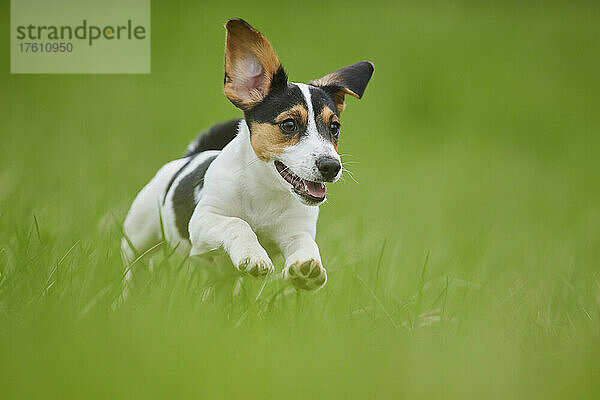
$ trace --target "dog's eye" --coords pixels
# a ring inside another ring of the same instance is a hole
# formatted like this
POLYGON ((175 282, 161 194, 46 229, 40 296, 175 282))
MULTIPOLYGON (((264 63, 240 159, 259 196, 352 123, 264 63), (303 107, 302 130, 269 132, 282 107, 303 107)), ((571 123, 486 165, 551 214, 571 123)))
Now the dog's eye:
POLYGON ((297 126, 296 122, 292 119, 288 119, 282 122, 278 124, 283 132, 287 133, 293 133, 297 130, 297 126))
POLYGON ((330 128, 331 134, 335 137, 337 137, 339 134, 340 124, 337 122, 333 122, 330 124, 330 128))

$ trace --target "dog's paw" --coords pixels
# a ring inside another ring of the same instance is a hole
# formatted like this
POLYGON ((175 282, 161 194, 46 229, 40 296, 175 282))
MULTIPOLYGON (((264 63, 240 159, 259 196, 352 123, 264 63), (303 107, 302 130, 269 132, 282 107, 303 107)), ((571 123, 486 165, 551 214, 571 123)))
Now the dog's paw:
POLYGON ((324 286, 327 280, 327 274, 325 269, 321 265, 319 261, 311 259, 303 262, 296 262, 290 265, 283 270, 283 277, 297 288, 307 290, 314 290, 319 289, 324 286))
POLYGON ((249 257, 241 261, 237 268, 241 271, 258 278, 263 278, 274 271, 274 267, 271 261, 267 259, 249 257))

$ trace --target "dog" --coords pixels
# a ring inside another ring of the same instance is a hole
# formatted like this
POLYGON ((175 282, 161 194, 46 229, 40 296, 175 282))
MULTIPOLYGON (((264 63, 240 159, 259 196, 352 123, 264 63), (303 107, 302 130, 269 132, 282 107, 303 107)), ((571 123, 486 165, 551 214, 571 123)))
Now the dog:
POLYGON ((220 248, 225 250, 238 270, 256 277, 265 277, 274 271, 273 263, 257 237, 275 243, 285 259, 282 277, 299 289, 316 290, 326 285, 327 276, 315 238, 319 207, 326 199, 326 183, 336 182, 342 174, 341 158, 337 151, 340 126, 340 115, 345 106, 346 94, 361 99, 374 70, 372 62, 363 61, 344 67, 306 84, 290 82, 268 39, 242 19, 234 18, 225 23, 226 37, 224 93, 234 106, 243 111, 243 118, 215 125, 197 137, 188 147, 183 157, 165 164, 135 198, 125 220, 123 229, 122 252, 127 264, 165 240, 187 256, 198 256, 220 248))

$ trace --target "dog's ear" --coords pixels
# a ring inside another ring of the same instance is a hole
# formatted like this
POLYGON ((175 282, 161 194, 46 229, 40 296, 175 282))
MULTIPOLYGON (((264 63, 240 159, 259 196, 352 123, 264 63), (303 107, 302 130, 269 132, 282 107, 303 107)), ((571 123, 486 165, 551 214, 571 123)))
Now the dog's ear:
POLYGON ((343 111, 345 104, 345 95, 348 94, 359 99, 362 98, 367 85, 374 71, 374 64, 368 61, 361 61, 337 70, 317 80, 310 81, 309 84, 321 88, 332 95, 334 99, 339 112, 343 111))
POLYGON ((243 110, 248 110, 265 98, 271 90, 277 86, 287 84, 287 77, 269 41, 259 32, 242 19, 236 18, 229 20, 225 25, 227 33, 225 56, 225 69, 224 92, 228 99, 237 107, 243 110))

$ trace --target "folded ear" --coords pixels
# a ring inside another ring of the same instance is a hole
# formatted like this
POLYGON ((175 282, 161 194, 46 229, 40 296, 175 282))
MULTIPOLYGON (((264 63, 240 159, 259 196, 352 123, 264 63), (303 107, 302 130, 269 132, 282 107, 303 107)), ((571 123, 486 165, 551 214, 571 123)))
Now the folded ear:
POLYGON ((228 99, 237 107, 243 110, 251 108, 267 96, 274 86, 287 84, 287 78, 269 41, 259 32, 242 19, 235 18, 229 20, 226 24, 227 34, 225 56, 225 71, 224 92, 228 99))
POLYGON ((374 70, 374 65, 369 61, 361 61, 337 70, 317 80, 310 81, 309 84, 323 89, 331 94, 334 98, 339 112, 343 111, 345 104, 345 95, 348 94, 360 99, 361 98, 372 75, 374 70))

